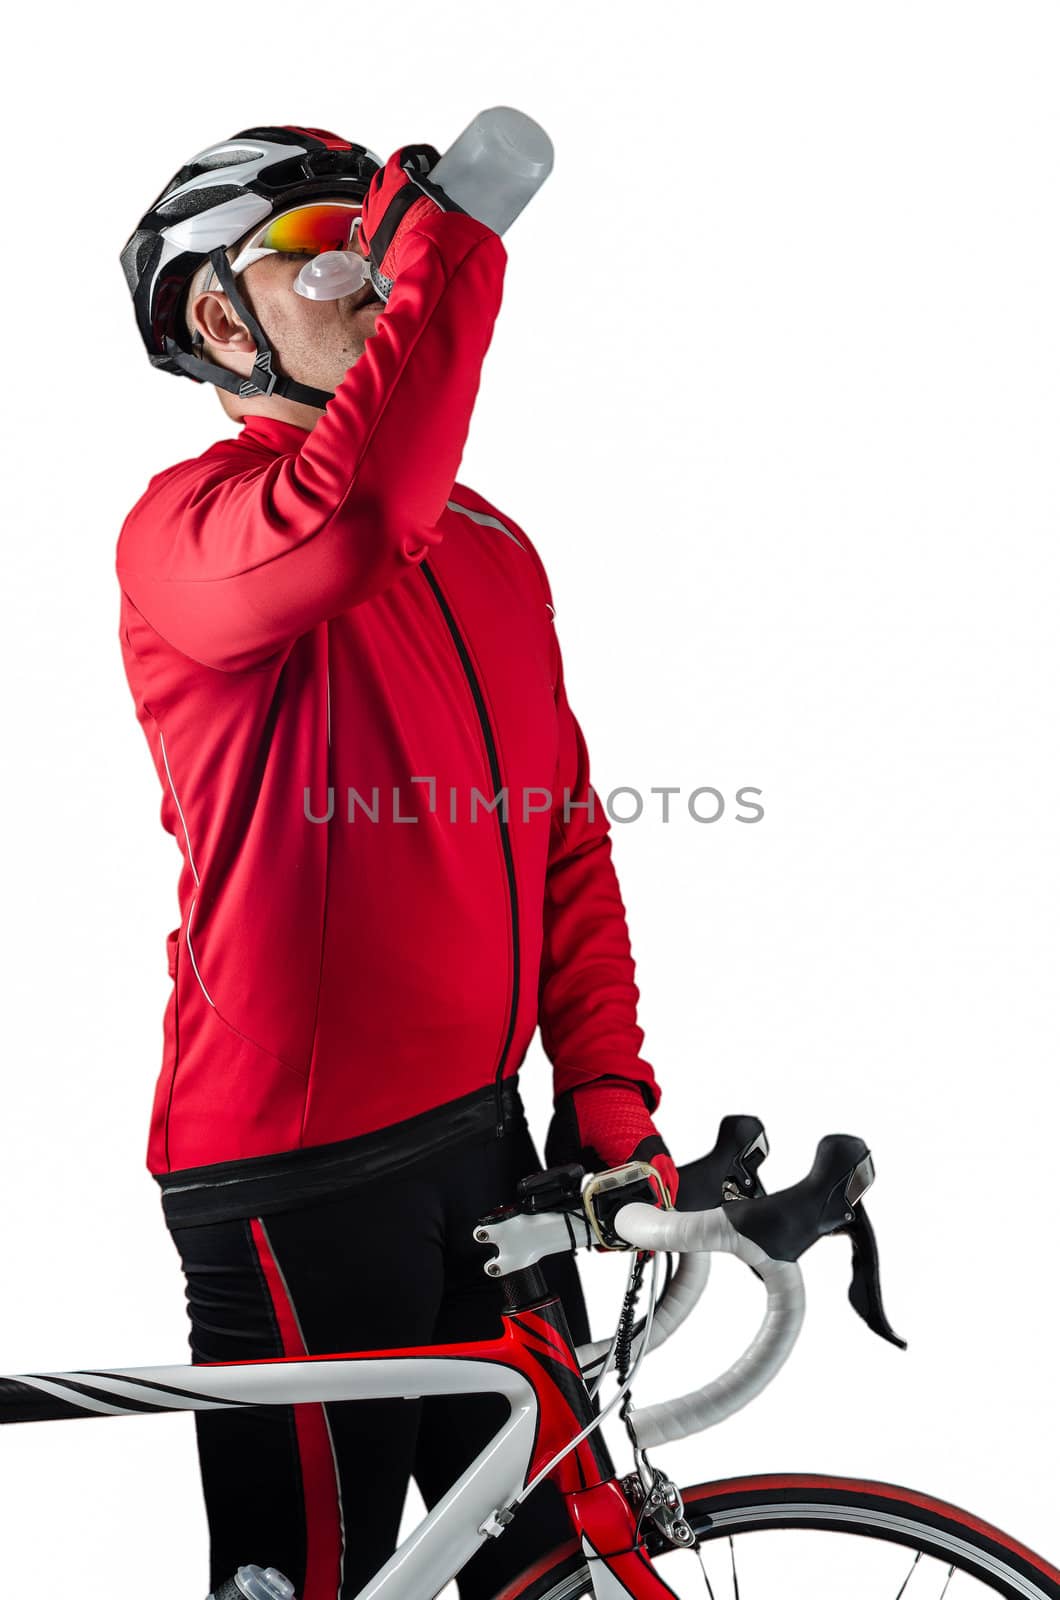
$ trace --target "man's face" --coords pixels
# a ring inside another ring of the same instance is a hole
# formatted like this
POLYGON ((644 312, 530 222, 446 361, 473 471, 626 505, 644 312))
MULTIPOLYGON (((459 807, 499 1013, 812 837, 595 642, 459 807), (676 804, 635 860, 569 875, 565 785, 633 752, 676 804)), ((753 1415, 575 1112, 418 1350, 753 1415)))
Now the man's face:
POLYGON ((308 257, 275 253, 253 262, 238 276, 240 290, 271 343, 283 372, 295 381, 334 392, 349 367, 363 354, 367 342, 384 307, 367 281, 354 293, 331 301, 313 301, 295 292, 293 285, 308 257))

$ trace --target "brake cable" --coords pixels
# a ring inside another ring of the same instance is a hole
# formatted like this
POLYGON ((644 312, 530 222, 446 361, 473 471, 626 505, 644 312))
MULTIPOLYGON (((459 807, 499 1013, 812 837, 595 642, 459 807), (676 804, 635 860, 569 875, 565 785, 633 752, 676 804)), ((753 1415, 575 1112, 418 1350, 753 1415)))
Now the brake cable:
MULTIPOLYGON (((512 1508, 522 1502, 543 1479, 581 1442, 600 1427, 603 1421, 629 1393, 647 1348, 657 1296, 659 1255, 651 1251, 637 1251, 630 1273, 631 1283, 634 1274, 638 1274, 638 1285, 643 1272, 643 1259, 651 1258, 652 1264, 648 1306, 645 1317, 645 1334, 630 1372, 606 1406, 550 1460, 535 1475, 505 1509, 511 1514, 512 1508)), ((622 1326, 622 1319, 627 1313, 629 1294, 628 1288, 619 1323, 605 1366, 605 1373, 610 1363, 622 1326)), ((502 1513, 497 1513, 497 1521, 506 1521, 502 1513)), ((630 1425, 626 1419, 627 1432, 630 1425)))
MULTIPOLYGON (((594 1368, 599 1368, 589 1390, 591 1398, 595 1398, 607 1373, 611 1368, 611 1361, 616 1351, 617 1331, 609 1349, 598 1354, 582 1368, 583 1377, 588 1387, 594 1368)), ((674 1256, 672 1252, 665 1252, 665 1268, 663 1282, 656 1299, 656 1307, 662 1304, 665 1299, 674 1275, 674 1256)), ((630 1345, 644 1333, 647 1319, 645 1314, 638 1319, 630 1335, 630 1345)), ((623 1309, 630 1293, 628 1287, 623 1309)))
POLYGON ((630 1273, 629 1284, 612 1349, 615 1353, 620 1392, 624 1397, 620 1413, 632 1447, 640 1493, 640 1503, 637 1511, 632 1549, 638 1548, 642 1542, 642 1529, 645 1518, 649 1516, 659 1532, 675 1547, 698 1548, 698 1539, 685 1517, 681 1492, 664 1471, 650 1463, 646 1451, 637 1438, 631 1403, 632 1379, 648 1344, 656 1300, 654 1291, 658 1257, 653 1252, 639 1251, 630 1273), (650 1253, 653 1260, 652 1296, 644 1319, 645 1329, 643 1341, 632 1373, 628 1372, 634 1330, 631 1326, 645 1263, 650 1253))

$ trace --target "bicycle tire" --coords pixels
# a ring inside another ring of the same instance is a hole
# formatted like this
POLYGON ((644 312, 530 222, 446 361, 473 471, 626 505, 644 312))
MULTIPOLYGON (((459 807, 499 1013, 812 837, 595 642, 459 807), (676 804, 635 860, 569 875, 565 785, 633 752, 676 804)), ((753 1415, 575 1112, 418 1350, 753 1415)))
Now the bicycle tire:
MULTIPOLYGON (((682 1490, 686 1518, 705 1548, 713 1541, 773 1529, 804 1529, 850 1535, 900 1545, 954 1566, 1009 1600, 1060 1600, 1060 1571, 1021 1543, 958 1507, 899 1486, 869 1481, 796 1474, 778 1474, 700 1484, 682 1490)), ((497 1595, 495 1600, 568 1600, 592 1590, 585 1561, 573 1537, 526 1569, 497 1595)), ((644 1538, 651 1557, 671 1548, 653 1528, 644 1538)))

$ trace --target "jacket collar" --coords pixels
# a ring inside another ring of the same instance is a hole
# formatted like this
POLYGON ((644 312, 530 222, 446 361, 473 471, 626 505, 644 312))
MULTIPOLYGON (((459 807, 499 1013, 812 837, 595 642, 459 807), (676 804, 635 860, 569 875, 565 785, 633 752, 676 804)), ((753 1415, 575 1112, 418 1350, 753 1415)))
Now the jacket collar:
POLYGON ((294 454, 300 451, 309 435, 309 431, 297 425, 268 416, 252 414, 242 418, 242 430, 238 439, 264 446, 277 454, 294 454))

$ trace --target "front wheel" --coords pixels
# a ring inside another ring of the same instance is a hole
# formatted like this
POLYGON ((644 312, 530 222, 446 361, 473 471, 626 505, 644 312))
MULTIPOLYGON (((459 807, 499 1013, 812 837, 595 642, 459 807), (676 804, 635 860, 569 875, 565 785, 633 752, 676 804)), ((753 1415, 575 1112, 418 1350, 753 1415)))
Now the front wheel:
MULTIPOLYGON (((697 1552, 672 1548, 652 1529, 644 1541, 660 1576, 681 1600, 827 1600, 980 1600, 993 1593, 1014 1600, 1060 1600, 1060 1571, 1020 1543, 959 1508, 904 1488, 874 1482, 801 1475, 774 1475, 702 1484, 682 1490, 686 1518, 700 1542, 697 1552)), ((586 1565, 573 1539, 515 1579, 496 1600, 578 1600, 593 1593, 586 1565)))

